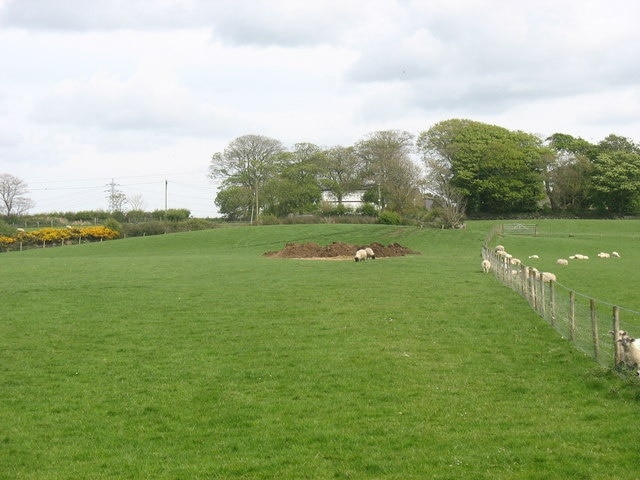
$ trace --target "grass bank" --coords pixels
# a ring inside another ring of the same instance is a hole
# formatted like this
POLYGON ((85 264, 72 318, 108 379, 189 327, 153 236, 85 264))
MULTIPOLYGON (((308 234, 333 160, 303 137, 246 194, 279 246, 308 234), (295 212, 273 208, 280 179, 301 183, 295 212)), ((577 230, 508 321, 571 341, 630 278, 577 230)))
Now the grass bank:
POLYGON ((448 231, 374 225, 300 225, 229 228, 4 254, 0 256, 0 426, 0 479, 151 478, 383 478, 387 479, 460 478, 633 478, 638 452, 633 442, 638 401, 637 386, 623 381, 572 348, 530 310, 526 302, 479 269, 480 249, 490 222, 469 222, 466 230, 448 231), (264 258, 261 253, 282 248, 288 242, 400 243, 423 254, 359 263, 264 258))

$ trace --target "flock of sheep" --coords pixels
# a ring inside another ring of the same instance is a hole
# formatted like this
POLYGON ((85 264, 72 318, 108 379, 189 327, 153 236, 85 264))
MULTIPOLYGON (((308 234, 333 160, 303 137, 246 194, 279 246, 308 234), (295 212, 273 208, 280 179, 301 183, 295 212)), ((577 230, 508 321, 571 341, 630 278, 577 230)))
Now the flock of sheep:
MULTIPOLYGON (((620 330, 616 332, 612 331, 608 333, 613 334, 616 347, 616 357, 620 363, 635 369, 640 377, 640 340, 632 337, 624 330, 620 330)), ((521 266, 521 261, 506 252, 504 246, 499 245, 494 248, 495 257, 502 267, 509 266, 521 266)), ((553 273, 547 272, 540 272, 534 268, 523 266, 522 268, 528 270, 524 273, 533 273, 536 278, 540 278, 546 282, 556 281, 556 277, 553 273)), ((565 266, 569 264, 569 260, 588 260, 589 256, 581 254, 575 254, 568 257, 568 259, 562 258, 557 259, 556 264, 558 265, 565 266)), ((481 261, 481 268, 484 273, 489 273, 492 268, 491 262, 487 257, 481 261)), ((604 259, 609 258, 620 258, 620 254, 614 251, 610 253, 606 252, 599 252, 597 256, 604 259)), ((530 255, 528 259, 539 259, 539 255, 530 255)), ((518 274, 517 269, 511 271, 518 274)))
MULTIPOLYGON (((498 245, 493 249, 502 266, 520 266, 522 262, 518 259, 507 253, 503 245, 498 245)), ((556 275, 550 272, 539 272, 536 268, 523 266, 527 273, 532 272, 537 278, 541 278, 546 282, 556 281, 556 275)), ((567 266, 570 260, 589 260, 589 256, 577 253, 568 257, 568 259, 562 258, 557 258, 556 265, 567 266)), ((620 254, 615 251, 610 253, 606 252, 598 252, 598 258, 620 258, 620 254)), ((481 268, 484 273, 489 273, 492 267, 490 259, 482 259, 481 268)), ((527 257, 530 259, 539 259, 538 255, 534 254, 527 257)), ((517 274, 518 270, 512 270, 512 273, 517 274)))
POLYGON ((367 248, 361 248, 356 251, 354 258, 355 262, 362 261, 370 260, 374 260, 376 258, 374 251, 369 247, 365 247, 367 248))

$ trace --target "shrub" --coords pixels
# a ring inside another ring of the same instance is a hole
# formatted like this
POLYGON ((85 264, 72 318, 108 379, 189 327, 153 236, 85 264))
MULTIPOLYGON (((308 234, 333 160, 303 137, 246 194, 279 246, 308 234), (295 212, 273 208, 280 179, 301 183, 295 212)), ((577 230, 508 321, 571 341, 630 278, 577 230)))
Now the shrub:
POLYGON ((365 203, 363 206, 358 209, 358 212, 365 216, 376 217, 378 214, 378 212, 375 205, 371 203, 365 203))
POLYGON ((378 218, 378 223, 389 225, 401 225, 403 222, 402 216, 395 212, 386 210, 379 213, 378 218))

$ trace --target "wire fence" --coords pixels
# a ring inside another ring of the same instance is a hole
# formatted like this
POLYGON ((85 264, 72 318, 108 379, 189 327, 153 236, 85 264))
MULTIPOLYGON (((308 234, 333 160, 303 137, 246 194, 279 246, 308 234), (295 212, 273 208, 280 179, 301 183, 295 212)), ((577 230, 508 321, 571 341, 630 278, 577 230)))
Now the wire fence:
MULTIPOLYGON (((491 247, 496 236, 508 234, 509 230, 502 225, 495 225, 485 239, 482 249, 482 258, 490 262, 492 272, 499 281, 525 298, 533 309, 552 326, 561 336, 569 341, 577 348, 604 366, 619 369, 625 369, 624 356, 616 332, 623 330, 633 337, 633 332, 640 332, 640 313, 620 306, 598 300, 574 291, 566 286, 556 282, 554 278, 546 277, 536 270, 512 258, 506 253, 491 247)), ((518 235, 523 233, 521 229, 516 229, 518 235)), ((535 235, 536 230, 532 229, 530 234, 535 235)))

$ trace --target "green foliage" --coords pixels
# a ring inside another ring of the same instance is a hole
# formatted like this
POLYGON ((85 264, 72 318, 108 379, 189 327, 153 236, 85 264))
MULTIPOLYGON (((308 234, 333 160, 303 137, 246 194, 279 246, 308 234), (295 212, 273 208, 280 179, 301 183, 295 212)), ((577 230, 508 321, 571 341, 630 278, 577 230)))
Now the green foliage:
POLYGON ((375 217, 378 215, 378 211, 375 205, 367 202, 358 209, 359 213, 360 213, 367 216, 375 217))
POLYGON ((109 218, 105 221, 104 226, 113 230, 117 232, 122 232, 122 225, 119 221, 112 217, 110 218, 109 218))
POLYGON ((401 225, 403 222, 402 216, 395 212, 387 210, 383 210, 378 215, 378 223, 388 225, 401 225))
POLYGON ((640 154, 621 151, 613 151, 609 153, 599 155, 593 165, 592 182, 593 197, 598 205, 604 209, 617 214, 634 213, 639 212, 638 207, 640 203, 640 154))

